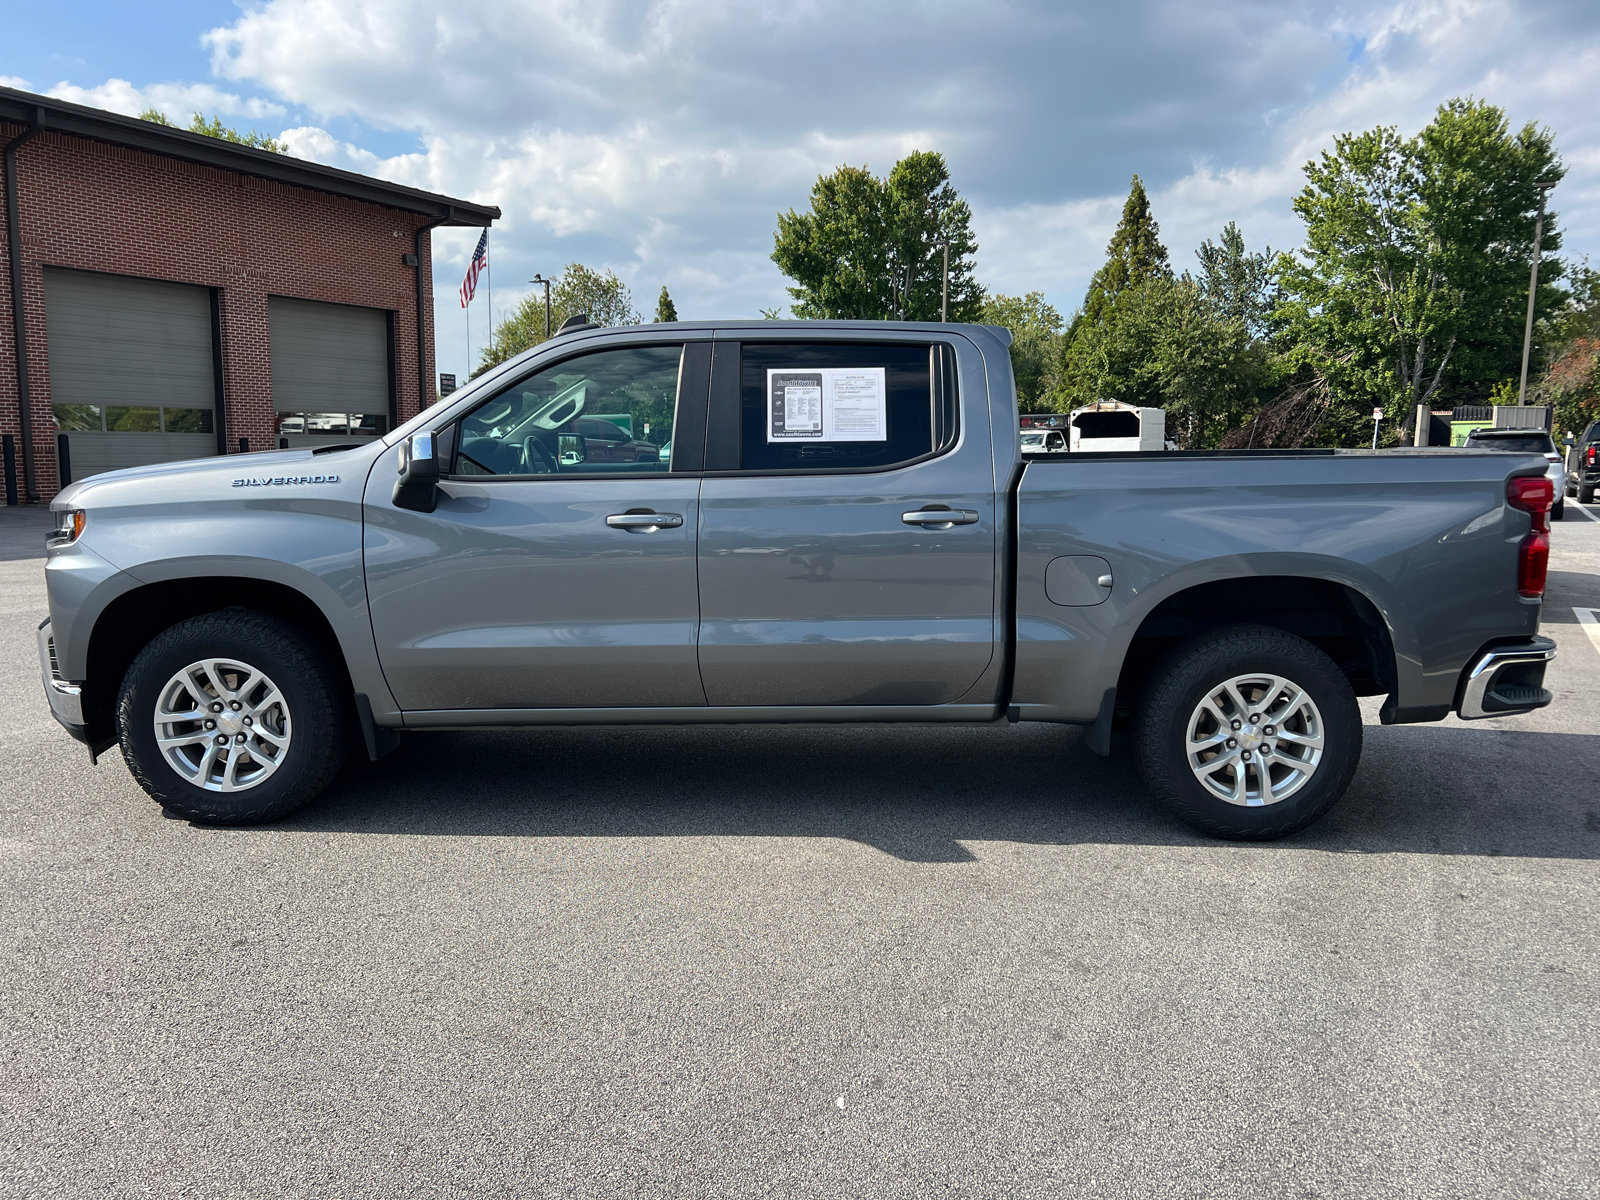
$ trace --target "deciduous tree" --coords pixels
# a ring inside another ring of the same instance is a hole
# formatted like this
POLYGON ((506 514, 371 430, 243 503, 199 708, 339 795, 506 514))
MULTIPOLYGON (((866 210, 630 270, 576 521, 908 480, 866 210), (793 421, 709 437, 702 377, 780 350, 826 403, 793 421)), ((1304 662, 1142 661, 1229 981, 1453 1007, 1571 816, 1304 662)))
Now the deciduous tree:
MULTIPOLYGON (((602 327, 641 324, 641 316, 633 307, 630 290, 612 270, 597 271, 578 263, 568 263, 551 287, 551 332, 553 337, 567 318, 581 314, 602 327)), ((474 377, 508 359, 546 341, 544 297, 541 292, 529 294, 495 329, 493 339, 482 353, 474 377)))
MULTIPOLYGON (((1494 384, 1517 371, 1537 194, 1534 182, 1559 178, 1562 171, 1548 132, 1529 124, 1513 136, 1500 110, 1484 102, 1456 99, 1441 106, 1429 127, 1407 140, 1390 127, 1339 137, 1333 150, 1305 167, 1308 184, 1293 204, 1307 227, 1306 245, 1298 254, 1279 257, 1279 272, 1288 297, 1278 311, 1285 355, 1327 380, 1335 397, 1353 413, 1377 403, 1408 431, 1415 405, 1448 398, 1484 401, 1494 384)), ((1559 301, 1559 230, 1553 213, 1547 215, 1538 309, 1547 315, 1559 301)))
POLYGON ((1019 400, 1023 411, 1031 411, 1043 405, 1056 384, 1057 366, 1063 322, 1059 312, 1046 302, 1042 292, 1034 291, 1022 296, 991 295, 985 301, 978 319, 980 323, 1001 326, 1009 330, 1013 337, 1010 354, 1019 400))
POLYGON ((984 293, 972 276, 976 243, 970 230, 970 208, 950 184, 947 164, 940 153, 916 151, 896 164, 886 178, 879 179, 866 167, 843 166, 816 181, 808 211, 780 213, 772 259, 796 285, 788 289, 796 318, 939 320, 945 243, 949 246, 949 320, 972 321, 980 311, 984 293))
MULTIPOLYGON (((188 131, 276 153, 287 153, 286 146, 268 135, 252 130, 244 134, 222 124, 219 116, 213 115, 208 121, 200 112, 195 112, 188 127, 188 131)), ((175 127, 172 122, 160 111, 152 107, 140 113, 139 118, 162 126, 175 127)))

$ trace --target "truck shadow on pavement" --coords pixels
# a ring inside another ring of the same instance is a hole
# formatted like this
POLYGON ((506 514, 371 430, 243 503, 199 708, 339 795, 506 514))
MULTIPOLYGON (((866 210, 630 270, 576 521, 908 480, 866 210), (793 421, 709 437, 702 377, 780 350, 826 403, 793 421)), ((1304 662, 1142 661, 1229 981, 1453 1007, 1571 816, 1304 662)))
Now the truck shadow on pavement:
POLYGON ((1195 845, 1267 853, 1295 850, 1366 854, 1399 852, 1592 859, 1600 856, 1600 797, 1573 796, 1572 780, 1600 778, 1600 735, 1520 732, 1447 725, 1367 728, 1366 753, 1352 789, 1328 818, 1289 840, 1244 847, 1203 838, 1169 816, 1143 788, 1121 735, 1110 760, 1089 753, 1075 728, 1023 724, 1015 727, 806 727, 604 728, 419 734, 377 764, 355 762, 321 800, 274 831, 542 838, 776 837, 849 839, 911 863, 975 862, 970 843, 1195 845))

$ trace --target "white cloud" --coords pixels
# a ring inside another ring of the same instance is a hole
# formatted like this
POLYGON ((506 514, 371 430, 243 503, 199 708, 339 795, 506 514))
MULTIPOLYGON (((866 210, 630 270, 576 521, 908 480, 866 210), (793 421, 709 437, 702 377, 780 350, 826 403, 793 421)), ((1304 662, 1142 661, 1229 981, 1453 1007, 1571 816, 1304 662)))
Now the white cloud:
MULTIPOLYGON (((1116 5, 1020 0, 981 9, 945 0, 888 8, 837 0, 479 0, 263 0, 205 36, 216 77, 240 93, 178 83, 139 89, 118 79, 70 97, 130 112, 158 100, 180 119, 194 108, 262 119, 292 112, 281 138, 305 157, 502 207, 506 216, 493 233, 497 308, 526 288, 525 279, 574 259, 619 271, 644 309, 666 281, 686 316, 747 315, 786 300, 782 279, 768 259, 776 211, 805 204, 814 177, 845 161, 884 170, 911 148, 943 150, 975 212, 981 280, 1007 293, 1040 289, 1068 313, 1100 260, 1133 173, 1143 176, 1176 266, 1192 265, 1195 245, 1237 219, 1252 246, 1293 247, 1301 232, 1290 205, 1304 165, 1340 132, 1390 123, 1412 132, 1449 96, 1473 94, 1504 106, 1516 126, 1530 119, 1551 125, 1571 172, 1556 196, 1570 251, 1600 250, 1600 122, 1592 81, 1600 76, 1600 8, 1580 0, 1131 0, 1116 5)), ((477 233, 438 232, 441 350, 447 357, 461 319, 449 295, 477 233)))
POLYGON ((0 75, 0 86, 25 91, 33 91, 27 80, 17 77, 4 75, 0 75))
POLYGON ((123 79, 113 78, 95 87, 85 88, 65 82, 58 83, 46 93, 53 98, 130 115, 154 108, 176 123, 186 124, 194 113, 235 117, 241 116, 259 120, 284 116, 286 110, 283 105, 258 98, 246 98, 234 93, 222 91, 208 84, 159 83, 140 88, 123 79))

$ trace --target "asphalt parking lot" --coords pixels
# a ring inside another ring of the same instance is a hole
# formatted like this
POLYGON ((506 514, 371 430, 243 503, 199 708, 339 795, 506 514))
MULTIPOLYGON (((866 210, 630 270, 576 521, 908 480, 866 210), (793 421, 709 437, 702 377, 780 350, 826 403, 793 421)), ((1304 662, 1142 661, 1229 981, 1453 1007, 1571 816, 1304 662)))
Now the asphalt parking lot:
POLYGON ((1103 761, 1061 727, 591 730, 417 735, 380 764, 357 764, 312 810, 272 828, 219 831, 169 819, 137 789, 115 752, 97 766, 50 721, 38 682, 32 631, 44 612, 39 513, 0 510, 0 1194, 17 1197, 1140 1197, 1575 1197, 1600 1195, 1600 637, 1573 610, 1600 607, 1600 525, 1569 502, 1558 526, 1545 630, 1560 642, 1552 707, 1526 720, 1381 728, 1369 703, 1366 756, 1349 796, 1331 818, 1290 842, 1249 847, 1202 840, 1152 805, 1124 755, 1103 761))

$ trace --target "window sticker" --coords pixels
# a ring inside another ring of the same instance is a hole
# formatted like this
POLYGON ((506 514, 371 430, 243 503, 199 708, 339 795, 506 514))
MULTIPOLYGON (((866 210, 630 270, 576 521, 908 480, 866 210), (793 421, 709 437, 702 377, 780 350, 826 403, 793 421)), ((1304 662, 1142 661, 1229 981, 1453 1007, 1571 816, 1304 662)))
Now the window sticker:
POLYGON ((767 371, 768 414, 767 443, 798 441, 847 442, 853 441, 886 442, 886 370, 882 367, 865 368, 829 368, 806 371, 771 369, 767 371))

